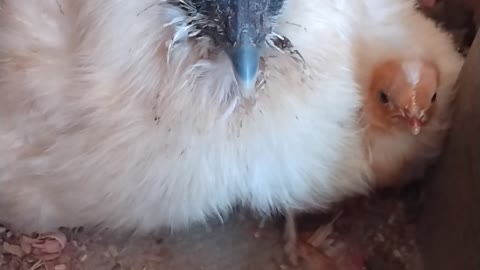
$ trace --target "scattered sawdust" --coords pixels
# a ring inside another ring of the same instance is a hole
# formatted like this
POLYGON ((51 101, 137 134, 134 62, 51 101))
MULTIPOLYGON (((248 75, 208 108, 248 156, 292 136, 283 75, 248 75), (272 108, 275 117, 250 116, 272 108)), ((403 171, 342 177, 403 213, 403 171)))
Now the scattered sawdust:
POLYGON ((0 241, 1 245, 0 252, 0 267, 18 270, 67 270, 68 268, 66 264, 68 261, 67 257, 62 256, 67 246, 67 238, 63 233, 59 232, 42 235, 23 235, 15 232, 3 226, 0 226, 0 241))
POLYGON ((417 186, 412 186, 402 191, 382 191, 369 198, 355 198, 337 205, 330 213, 314 215, 313 214, 300 216, 297 220, 299 249, 304 249, 305 244, 335 261, 338 270, 405 270, 412 269, 418 254, 415 239, 416 222, 421 208, 423 196, 422 189, 417 186))

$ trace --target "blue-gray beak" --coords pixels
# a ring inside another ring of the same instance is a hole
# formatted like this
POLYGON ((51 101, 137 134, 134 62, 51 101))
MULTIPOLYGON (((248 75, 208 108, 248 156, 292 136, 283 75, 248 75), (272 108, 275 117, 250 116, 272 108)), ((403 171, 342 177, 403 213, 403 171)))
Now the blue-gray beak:
POLYGON ((225 49, 231 60, 237 82, 242 89, 250 90, 255 88, 258 74, 260 57, 260 50, 259 46, 264 43, 264 38, 262 33, 261 16, 263 16, 259 11, 260 7, 258 3, 263 3, 263 1, 241 0, 237 1, 230 1, 226 4, 231 12, 229 15, 229 24, 228 35, 233 44, 225 49))
POLYGON ((252 44, 247 42, 242 44, 237 47, 232 49, 229 55, 231 59, 233 67, 237 82, 242 89, 247 89, 249 90, 254 88, 256 84, 260 57, 258 48, 252 44))

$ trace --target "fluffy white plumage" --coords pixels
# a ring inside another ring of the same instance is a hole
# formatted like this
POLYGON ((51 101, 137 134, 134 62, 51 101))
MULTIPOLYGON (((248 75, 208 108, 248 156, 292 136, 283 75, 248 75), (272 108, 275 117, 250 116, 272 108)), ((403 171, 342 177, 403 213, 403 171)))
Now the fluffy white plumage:
MULTIPOLYGON (((365 159, 356 119, 361 102, 356 65, 359 32, 366 30, 362 21, 377 19, 378 34, 393 30, 391 39, 399 41, 410 34, 410 23, 397 23, 406 16, 418 21, 412 2, 403 0, 323 1, 298 0, 288 2, 276 31, 289 38, 308 63, 306 75, 288 56, 276 54, 265 59, 264 88, 248 95, 237 89, 230 62, 226 55, 206 56, 202 46, 178 46, 167 55, 168 47, 175 34, 175 24, 165 27, 181 14, 156 3, 158 0, 121 1, 111 0, 59 1, 53 0, 0 0, 0 200, 0 212, 6 220, 25 229, 48 230, 60 226, 95 225, 148 231, 162 226, 179 227, 203 221, 208 217, 227 213, 237 202, 266 214, 287 208, 327 207, 328 203, 348 195, 367 191, 369 170, 365 159), (391 27, 382 24, 392 20, 391 14, 398 19, 391 27)), ((445 37, 428 22, 420 32, 445 37)), ((432 52, 426 35, 422 44, 432 52)))

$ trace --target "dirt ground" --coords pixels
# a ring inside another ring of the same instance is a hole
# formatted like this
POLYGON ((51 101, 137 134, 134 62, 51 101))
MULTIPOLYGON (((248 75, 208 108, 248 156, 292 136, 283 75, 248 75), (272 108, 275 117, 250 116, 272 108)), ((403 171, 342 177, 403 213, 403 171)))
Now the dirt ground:
MULTIPOLYGON (((25 237, 6 227, 0 226, 0 270, 33 270, 37 269, 68 270, 84 269, 93 270, 147 270, 151 269, 200 270, 295 269, 306 270, 317 269, 324 255, 319 251, 304 256, 297 268, 290 267, 283 253, 283 240, 282 235, 283 221, 281 217, 269 219, 261 229, 260 220, 243 211, 239 211, 224 224, 213 224, 209 227, 202 226, 189 231, 173 233, 165 232, 145 237, 126 234, 122 235, 106 232, 85 231, 81 228, 63 229, 57 234, 66 236, 64 241, 57 235, 30 235, 25 242, 25 237), (31 240, 39 242, 33 245, 31 240)), ((408 269, 415 255, 415 245, 413 238, 415 223, 422 197, 421 189, 414 187, 402 192, 382 192, 370 198, 356 198, 338 205, 330 213, 306 215, 298 217, 300 244, 306 246, 306 241, 318 228, 331 223, 333 217, 342 211, 338 219, 332 224, 331 237, 355 245, 364 259, 364 267, 354 269, 385 270, 399 270, 408 269)))
MULTIPOLYGON (((249 270, 292 269, 284 260, 282 230, 283 223, 281 218, 267 221, 263 228, 259 228, 260 220, 243 213, 237 213, 224 224, 216 224, 195 228, 186 232, 166 232, 146 237, 105 232, 86 231, 81 228, 64 229, 59 233, 48 235, 35 235, 23 236, 12 228, 0 225, 0 270, 75 270, 79 269, 96 270, 146 270, 151 269, 164 270, 169 269, 184 270, 249 270)), ((401 191, 382 191, 369 198, 356 198, 338 205, 331 213, 299 216, 298 228, 301 245, 308 246, 307 239, 319 228, 325 228, 333 241, 342 241, 354 246, 361 259, 361 266, 351 270, 404 270, 411 269, 417 257, 414 238, 416 217, 420 214, 423 197, 421 185, 416 185, 401 191), (340 212, 342 213, 334 223, 330 221, 340 212)), ((463 10, 447 13, 441 2, 436 9, 426 12, 443 24, 454 36, 462 52, 466 53, 478 26, 471 11, 463 10)), ((307 252, 297 269, 319 269, 317 262, 323 258, 320 253, 307 252)))

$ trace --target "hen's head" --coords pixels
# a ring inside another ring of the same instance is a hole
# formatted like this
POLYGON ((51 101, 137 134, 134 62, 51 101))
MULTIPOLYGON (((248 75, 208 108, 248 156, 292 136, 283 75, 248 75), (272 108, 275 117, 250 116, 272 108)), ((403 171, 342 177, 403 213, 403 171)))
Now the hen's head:
POLYGON ((281 14, 286 0, 166 0, 167 4, 181 10, 185 15, 182 20, 175 22, 176 28, 174 43, 186 38, 195 42, 205 43, 211 50, 222 51, 226 52, 232 63, 238 85, 243 88, 250 89, 255 87, 261 54, 261 50, 267 47, 288 52, 292 47, 288 39, 275 33, 274 28, 277 19, 281 14))
POLYGON ((374 69, 372 73, 370 84, 367 109, 373 118, 370 122, 387 128, 394 127, 409 130, 415 135, 419 134, 423 125, 427 123, 435 111, 435 104, 439 80, 437 67, 433 63, 422 60, 403 60, 395 59, 380 63, 374 69))

